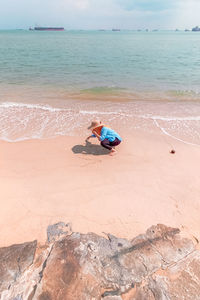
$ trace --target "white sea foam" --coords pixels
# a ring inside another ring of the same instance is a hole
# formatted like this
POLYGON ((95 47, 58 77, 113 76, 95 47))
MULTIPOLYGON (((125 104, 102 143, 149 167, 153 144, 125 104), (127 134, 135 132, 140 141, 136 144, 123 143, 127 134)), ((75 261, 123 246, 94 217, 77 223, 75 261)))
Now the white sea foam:
POLYGON ((185 144, 189 145, 194 146, 200 147, 200 145, 198 144, 192 143, 179 138, 173 135, 168 132, 162 127, 160 126, 156 119, 154 119, 154 122, 159 129, 166 135, 185 144))
MULTIPOLYGON (((4 103, 0 103, 0 108, 19 108, 36 109, 40 109, 45 111, 54 112, 69 112, 69 111, 73 112, 74 111, 70 108, 55 108, 49 105, 34 104, 30 104, 13 102, 2 102, 4 103)), ((123 115, 127 116, 127 114, 124 114, 120 112, 114 111, 102 111, 84 110, 79 110, 78 113, 88 115, 123 115)))
POLYGON ((124 112, 118 111, 92 111, 80 110, 79 113, 85 115, 111 115, 126 117, 139 117, 139 116, 132 114, 122 113, 124 112))
POLYGON ((114 111, 116 112, 110 111, 112 112, 106 111, 108 112, 96 111, 92 111, 80 110, 79 113, 82 114, 97 115, 110 115, 117 114, 117 115, 121 113, 114 111))
MULTIPOLYGON (((32 140, 37 139, 35 140, 41 139, 41 138, 42 137, 36 136, 26 136, 18 138, 13 139, 6 137, 2 136, 1 138, 0 136, 0 140, 5 141, 11 143, 15 142, 19 142, 28 140, 32 140)), ((43 139, 44 139, 46 138, 42 138, 43 139)))
MULTIPOLYGON (((11 142, 16 142, 31 139, 43 139, 60 135, 84 134, 83 129, 91 120, 91 116, 103 116, 104 121, 124 125, 126 126, 127 122, 132 121, 134 127, 136 123, 138 124, 137 128, 148 127, 148 120, 154 122, 160 129, 162 133, 182 142, 191 145, 199 146, 200 145, 185 141, 171 134, 171 128, 174 132, 174 127, 175 125, 179 132, 185 130, 182 128, 188 128, 184 133, 188 133, 188 138, 191 139, 191 133, 188 129, 190 128, 188 121, 200 121, 200 116, 186 116, 182 117, 178 116, 170 116, 149 114, 140 114, 144 111, 149 109, 143 106, 127 105, 122 104, 117 106, 103 105, 104 111, 102 111, 102 106, 96 106, 94 110, 89 110, 90 106, 86 103, 82 103, 70 105, 70 108, 59 108, 48 105, 11 102, 0 103, 0 139, 11 142), (160 127, 159 121, 163 121, 160 127)), ((95 106, 91 106, 92 109, 95 106)))
POLYGON ((200 121, 200 116, 194 116, 180 117, 176 116, 172 117, 160 116, 144 115, 143 115, 139 117, 142 117, 140 118, 147 119, 158 120, 170 122, 171 121, 200 121))
POLYGON ((52 112, 60 112, 65 111, 69 111, 72 109, 60 108, 55 108, 51 106, 47 105, 35 104, 19 103, 15 102, 4 102, 0 103, 0 108, 22 108, 35 109, 39 109, 52 112))

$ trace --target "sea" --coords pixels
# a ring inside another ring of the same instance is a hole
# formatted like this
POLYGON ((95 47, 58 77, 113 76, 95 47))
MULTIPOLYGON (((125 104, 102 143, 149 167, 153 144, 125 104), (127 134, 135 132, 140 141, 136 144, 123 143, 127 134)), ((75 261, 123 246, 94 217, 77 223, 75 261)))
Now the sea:
POLYGON ((89 31, 82 30, 58 32, 43 32, 23 30, 0 30, 0 139, 12 142, 30 139, 44 139, 59 136, 69 136, 74 135, 83 136, 87 134, 87 127, 92 119, 99 119, 106 123, 119 128, 130 128, 151 132, 150 128, 157 128, 161 134, 189 145, 199 147, 200 143, 200 33, 196 32, 174 31, 142 31, 126 30, 114 32, 109 30, 89 31))

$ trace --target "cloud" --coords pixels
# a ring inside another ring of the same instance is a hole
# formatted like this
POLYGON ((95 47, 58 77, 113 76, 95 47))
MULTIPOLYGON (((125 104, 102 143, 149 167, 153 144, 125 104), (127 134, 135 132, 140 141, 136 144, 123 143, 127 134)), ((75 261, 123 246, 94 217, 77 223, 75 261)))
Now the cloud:
POLYGON ((55 0, 0 0, 0 28, 26 28, 37 23, 42 26, 64 26, 70 29, 77 29, 81 28, 86 29, 109 28, 115 27, 135 29, 140 27, 145 28, 172 28, 177 27, 181 28, 188 27, 190 28, 200 23, 198 13, 200 10, 200 0, 55 0))
POLYGON ((177 27, 181 26, 186 28, 186 27, 190 28, 196 26, 196 25, 200 26, 199 11, 200 13, 200 1, 198 0, 180 0, 178 1, 177 2, 177 8, 174 12, 173 24, 177 27))
POLYGON ((141 1, 135 0, 116 0, 116 4, 117 3, 123 8, 126 10, 130 11, 134 10, 145 11, 149 11, 154 12, 168 10, 169 8, 173 8, 176 4, 176 1, 170 0, 163 1, 159 0, 150 0, 152 1, 146 0, 139 0, 141 1))

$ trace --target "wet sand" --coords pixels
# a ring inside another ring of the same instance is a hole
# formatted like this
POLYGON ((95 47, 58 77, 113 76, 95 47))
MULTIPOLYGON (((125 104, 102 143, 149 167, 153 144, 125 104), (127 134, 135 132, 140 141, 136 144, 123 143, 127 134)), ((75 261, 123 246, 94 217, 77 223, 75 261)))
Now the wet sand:
POLYGON ((83 137, 62 137, 46 140, 31 140, 13 143, 1 141, 0 146, 1 165, 0 172, 0 197, 1 201, 0 220, 0 247, 16 243, 37 239, 41 242, 45 242, 47 226, 58 221, 71 222, 73 231, 86 232, 92 231, 101 234, 105 232, 109 232, 115 235, 130 238, 144 231, 153 224, 161 223, 171 226, 176 226, 200 238, 200 220, 199 216, 200 206, 200 173, 199 169, 200 153, 200 148, 173 140, 173 146, 176 150, 176 154, 170 154, 172 140, 168 137, 164 139, 160 132, 149 134, 138 130, 128 134, 122 134, 124 139, 116 156, 111 157, 98 145, 85 145, 83 137))

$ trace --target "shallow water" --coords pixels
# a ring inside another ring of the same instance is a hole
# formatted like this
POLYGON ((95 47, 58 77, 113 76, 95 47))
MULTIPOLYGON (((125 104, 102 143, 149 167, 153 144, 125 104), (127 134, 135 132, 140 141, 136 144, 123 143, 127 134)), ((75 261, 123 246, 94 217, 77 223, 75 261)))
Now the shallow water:
POLYGON ((182 142, 191 145, 200 146, 200 103, 184 103, 165 102, 137 101, 124 103, 102 102, 84 102, 79 101, 65 105, 65 108, 52 107, 48 105, 13 103, 0 103, 0 117, 1 139, 11 142, 29 139, 39 139, 55 137, 61 135, 71 136, 75 135, 82 136, 87 136, 89 132, 86 129, 92 119, 97 119, 101 120, 105 123, 116 128, 120 131, 124 132, 128 129, 129 133, 133 129, 143 130, 149 133, 159 130, 160 134, 169 136, 182 142))

